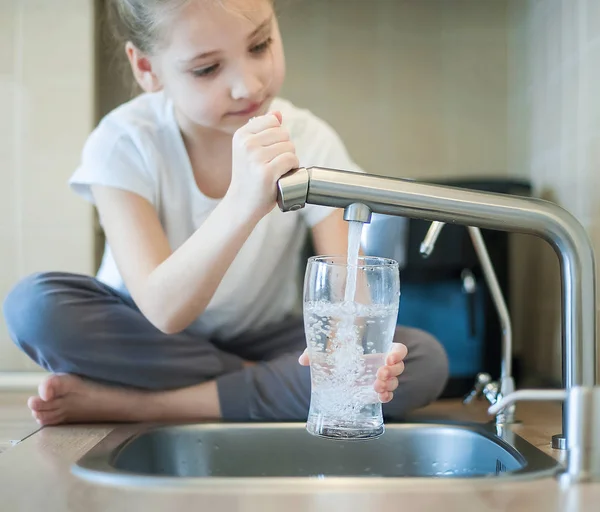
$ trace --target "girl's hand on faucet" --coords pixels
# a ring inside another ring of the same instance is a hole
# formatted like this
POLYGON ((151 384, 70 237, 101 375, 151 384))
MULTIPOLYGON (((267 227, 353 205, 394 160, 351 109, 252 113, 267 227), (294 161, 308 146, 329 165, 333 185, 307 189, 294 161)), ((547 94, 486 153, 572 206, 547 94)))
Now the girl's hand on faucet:
MULTIPOLYGON (((408 352, 406 345, 399 343, 393 343, 391 351, 386 358, 385 365, 379 368, 376 375, 377 377, 373 388, 378 392, 380 401, 385 404, 393 399, 393 392, 398 386, 398 378, 404 371, 404 361, 408 352)), ((309 366, 310 362, 307 348, 299 358, 299 363, 304 366, 309 366)))
POLYGON ((250 216, 255 216, 259 219, 268 213, 276 206, 277 182, 280 177, 292 169, 299 167, 299 162, 295 152, 295 147, 291 140, 288 132, 282 125, 282 115, 279 111, 250 119, 246 124, 234 133, 232 145, 232 175, 231 182, 227 195, 233 198, 234 203, 250 216))

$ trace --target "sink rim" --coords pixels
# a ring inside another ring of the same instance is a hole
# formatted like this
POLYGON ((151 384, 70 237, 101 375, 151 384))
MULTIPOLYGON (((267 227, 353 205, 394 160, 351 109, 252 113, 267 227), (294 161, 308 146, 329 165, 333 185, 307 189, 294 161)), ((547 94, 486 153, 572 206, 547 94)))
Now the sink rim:
POLYGON ((386 424, 386 429, 449 428, 474 432, 490 440, 526 466, 520 469, 496 475, 422 476, 398 477, 331 476, 323 477, 310 476, 302 477, 293 476, 277 477, 183 477, 168 475, 148 475, 117 469, 112 465, 123 449, 140 437, 153 431, 179 429, 187 430, 242 429, 292 429, 305 428, 305 423, 295 422, 275 422, 271 423, 245 422, 168 423, 138 424, 117 427, 70 466, 71 472, 76 476, 91 482, 112 487, 181 487, 214 492, 231 492, 234 487, 241 486, 248 490, 281 492, 284 487, 295 490, 331 489, 350 486, 354 489, 368 489, 396 487, 402 482, 427 482, 436 481, 435 485, 458 484, 497 484, 501 482, 534 480, 555 475, 562 468, 562 464, 509 429, 509 434, 514 441, 514 446, 496 434, 496 426, 492 423, 483 424, 447 421, 418 421, 420 422, 386 424), (543 465, 539 459, 545 459, 543 465))

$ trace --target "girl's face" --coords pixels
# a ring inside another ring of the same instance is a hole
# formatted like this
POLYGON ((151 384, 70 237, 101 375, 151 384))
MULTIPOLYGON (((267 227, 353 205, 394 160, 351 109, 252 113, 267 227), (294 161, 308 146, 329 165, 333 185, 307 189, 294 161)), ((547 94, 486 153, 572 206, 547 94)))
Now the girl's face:
POLYGON ((178 13, 169 27, 168 44, 150 58, 152 69, 165 92, 172 100, 181 123, 232 133, 247 122, 249 118, 266 113, 273 98, 281 88, 285 74, 285 64, 281 37, 271 2, 264 0, 236 0, 216 1, 194 0, 178 13))

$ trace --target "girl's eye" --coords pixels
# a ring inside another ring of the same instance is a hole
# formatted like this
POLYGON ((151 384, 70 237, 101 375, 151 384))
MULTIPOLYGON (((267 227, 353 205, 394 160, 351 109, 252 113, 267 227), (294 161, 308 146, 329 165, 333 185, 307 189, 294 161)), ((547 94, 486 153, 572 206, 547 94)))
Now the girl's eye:
MULTIPOLYGON (((202 68, 195 69, 190 72, 196 77, 206 77, 214 75, 220 69, 220 64, 215 64, 210 66, 202 68)), ((251 47, 249 51, 255 55, 259 55, 263 53, 268 49, 272 42, 272 38, 270 37, 261 43, 251 47)))
POLYGON ((192 70, 192 74, 197 77, 204 77, 212 75, 216 73, 216 72, 219 68, 219 64, 215 64, 204 68, 196 69, 192 70))
POLYGON ((270 37, 261 43, 250 48, 250 52, 254 54, 260 54, 264 52, 268 49, 272 42, 272 38, 270 37))

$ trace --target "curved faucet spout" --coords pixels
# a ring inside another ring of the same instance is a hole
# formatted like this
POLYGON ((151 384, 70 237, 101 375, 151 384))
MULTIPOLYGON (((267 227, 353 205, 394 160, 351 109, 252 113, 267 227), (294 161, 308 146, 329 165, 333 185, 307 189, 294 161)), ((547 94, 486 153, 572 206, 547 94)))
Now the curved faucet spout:
MULTIPOLYGON (((292 170, 278 181, 278 204, 283 211, 298 209, 307 204, 344 208, 354 203, 364 204, 373 212, 505 231, 534 234, 549 242, 559 257, 561 272, 563 385, 568 389, 574 386, 592 386, 596 385, 595 278, 594 257, 590 240, 583 226, 567 211, 553 203, 539 199, 422 183, 416 181, 317 167, 292 170)), ((566 421, 563 413, 563 432, 566 433, 566 421)))

